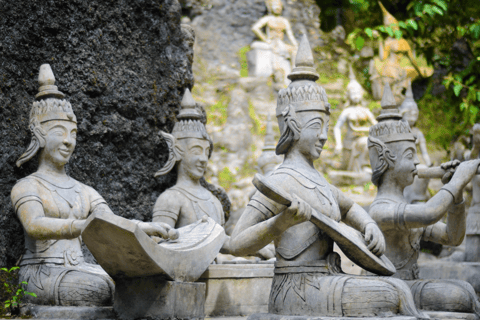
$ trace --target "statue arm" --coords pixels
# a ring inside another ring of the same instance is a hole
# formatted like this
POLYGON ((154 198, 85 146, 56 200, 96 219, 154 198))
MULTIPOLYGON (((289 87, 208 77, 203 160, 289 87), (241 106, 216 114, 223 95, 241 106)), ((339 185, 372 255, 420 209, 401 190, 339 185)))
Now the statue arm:
POLYGON ((296 48, 298 48, 298 44, 293 34, 291 26, 288 20, 286 18, 285 20, 286 28, 286 32, 287 36, 289 39, 292 45, 296 48))
POLYGON ((444 189, 441 189, 439 192, 425 203, 406 205, 403 216, 400 212, 400 219, 408 229, 426 227, 434 224, 440 220, 444 215, 449 207, 454 201, 453 195, 444 189))
POLYGON ((422 132, 418 130, 417 134, 417 138, 419 142, 419 147, 426 165, 429 167, 432 165, 427 149, 426 142, 426 140, 422 132))
POLYGON ((336 148, 334 148, 338 151, 342 149, 343 148, 341 132, 341 129, 347 120, 348 115, 347 114, 347 110, 344 110, 339 117, 334 127, 334 136, 336 144, 336 148))
POLYGON ((376 118, 375 117, 372 112, 368 109, 366 107, 366 112, 371 123, 373 125, 377 124, 376 118))
POLYGON ((255 33, 255 35, 263 41, 266 42, 268 42, 268 40, 266 36, 261 30, 268 22, 269 18, 270 17, 267 16, 263 17, 259 20, 253 25, 251 30, 255 33))
POLYGON ((282 212, 285 206, 274 204, 263 195, 257 192, 249 203, 236 225, 229 242, 229 248, 232 254, 243 256, 257 253, 261 249, 273 241, 287 229, 291 226, 285 224, 277 213, 282 212))
POLYGON ((174 228, 179 217, 184 197, 180 192, 167 190, 160 195, 157 200, 155 204, 153 209, 152 222, 156 222, 165 223, 174 228))
POLYGON ((465 203, 464 200, 461 204, 453 205, 448 209, 447 219, 446 223, 438 222, 426 228, 423 238, 424 240, 442 244, 444 245, 457 246, 461 244, 465 236, 466 228, 466 224, 465 203))

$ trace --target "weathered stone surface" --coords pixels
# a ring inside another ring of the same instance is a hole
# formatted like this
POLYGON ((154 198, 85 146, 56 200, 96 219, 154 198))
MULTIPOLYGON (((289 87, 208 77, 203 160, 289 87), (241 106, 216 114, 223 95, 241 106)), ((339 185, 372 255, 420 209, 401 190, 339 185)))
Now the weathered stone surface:
POLYGON ((162 319, 204 319, 204 314, 205 292, 206 285, 202 283, 184 282, 166 281, 160 277, 143 277, 141 278, 134 278, 122 279, 116 282, 116 287, 114 303, 114 309, 120 319, 135 319, 139 318, 162 319))
MULTIPOLYGON (((288 316, 268 314, 258 313, 259 314, 254 314, 248 317, 248 320, 374 320, 385 319, 385 317, 326 317, 320 317, 298 316, 288 316)), ((406 316, 399 316, 397 317, 388 317, 389 320, 413 320, 418 318, 406 316)))
POLYGON ((40 306, 28 305, 21 308, 21 315, 28 316, 38 319, 108 319, 116 319, 115 315, 113 311, 113 307, 78 307, 56 306, 40 306))
POLYGON ((225 316, 239 316, 268 311, 268 302, 273 276, 273 272, 274 268, 273 264, 232 264, 228 265, 210 265, 206 272, 202 275, 199 281, 206 283, 205 315, 210 317, 225 316))
POLYGON ((14 265, 23 249, 23 232, 10 203, 10 191, 17 180, 33 172, 37 167, 37 161, 31 161, 17 169, 15 162, 28 145, 30 138, 28 127, 28 113, 38 88, 36 71, 41 63, 50 63, 57 79, 56 84, 72 104, 79 123, 78 145, 67 169, 70 176, 92 187, 102 195, 115 213, 125 217, 149 221, 154 202, 160 192, 171 185, 175 178, 172 174, 155 180, 153 175, 164 163, 168 155, 165 144, 157 134, 159 130, 171 131, 184 87, 192 87, 193 31, 187 27, 182 29, 180 23, 181 8, 176 0, 163 0, 162 5, 152 0, 143 0, 135 2, 123 1, 72 1, 67 4, 62 1, 41 2, 11 1, 2 4, 0 34, 0 107, 1 155, 0 192, 0 265, 14 265))

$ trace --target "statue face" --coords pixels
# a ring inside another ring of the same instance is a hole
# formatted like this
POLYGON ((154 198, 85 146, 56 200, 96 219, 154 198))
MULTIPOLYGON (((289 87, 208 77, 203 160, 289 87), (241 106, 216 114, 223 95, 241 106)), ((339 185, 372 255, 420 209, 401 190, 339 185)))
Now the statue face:
POLYGON ((272 13, 276 15, 280 15, 281 14, 283 9, 282 2, 279 0, 272 0, 271 3, 271 7, 272 13))
POLYGON ((414 110, 407 110, 403 115, 403 120, 406 120, 411 128, 413 127, 418 119, 418 111, 414 110))
POLYGON ((299 139, 296 143, 294 147, 308 159, 315 160, 319 158, 327 138, 329 122, 329 115, 319 111, 301 112, 297 113, 297 117, 302 126, 299 139))
POLYGON ((416 166, 420 163, 417 154, 415 143, 411 141, 401 141, 392 143, 388 144, 388 146, 395 154, 397 159, 393 168, 389 168, 390 174, 389 179, 394 179, 395 183, 403 187, 405 187, 412 184, 414 180, 414 176, 416 172, 416 166))
POLYGON ((49 121, 42 125, 42 128, 46 131, 45 141, 45 145, 42 152, 44 153, 46 159, 51 161, 57 165, 65 165, 69 160, 76 146, 77 125, 73 122, 60 120, 55 120, 53 121, 49 121))
POLYGON ((363 97, 363 93, 361 90, 357 90, 353 89, 354 90, 350 90, 349 94, 349 98, 352 104, 356 104, 360 103, 363 97))
POLYGON ((183 146, 183 156, 181 161, 179 165, 179 173, 187 174, 191 179, 197 180, 203 177, 205 173, 207 166, 210 149, 210 144, 208 140, 203 139, 191 138, 186 139, 181 139, 183 146))

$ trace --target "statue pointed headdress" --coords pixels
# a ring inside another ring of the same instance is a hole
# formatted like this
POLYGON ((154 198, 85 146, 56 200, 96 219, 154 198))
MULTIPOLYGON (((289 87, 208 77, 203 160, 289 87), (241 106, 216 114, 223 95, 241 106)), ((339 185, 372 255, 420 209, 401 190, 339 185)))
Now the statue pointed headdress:
POLYGON ((365 92, 363 88, 357 80, 355 76, 355 74, 351 65, 349 65, 349 77, 350 81, 347 86, 346 90, 348 91, 346 92, 358 91, 362 93, 362 96, 365 92))
POLYGON ((389 13, 383 5, 381 1, 378 1, 379 4, 381 8, 383 15, 383 22, 385 26, 391 26, 392 24, 396 25, 392 28, 395 30, 395 29, 399 29, 398 25, 398 21, 393 15, 389 13))
POLYGON ((380 179, 385 171, 387 170, 390 163, 397 160, 386 144, 401 141, 410 141, 415 142, 416 139, 407 121, 402 120, 402 116, 399 112, 397 105, 389 84, 386 82, 381 104, 382 109, 381 114, 377 117, 378 123, 370 127, 369 132, 368 145, 370 157, 370 162, 373 170, 372 179, 373 184, 378 186, 380 179))
POLYGON ((294 138, 299 133, 295 131, 291 131, 292 125, 298 127, 295 114, 300 112, 313 111, 321 111, 330 114, 330 105, 324 88, 319 85, 315 82, 319 77, 314 67, 314 61, 312 52, 306 35, 303 34, 297 53, 295 61, 295 68, 287 77, 292 81, 287 88, 280 90, 278 95, 276 112, 281 136, 276 149, 276 154, 283 154, 287 152, 294 138))
POLYGON ((409 79, 406 93, 405 97, 406 96, 399 109, 400 114, 403 115, 405 112, 413 110, 413 111, 419 111, 418 106, 414 99, 413 94, 411 82, 409 79))
POLYGON ((35 97, 30 114, 29 126, 32 134, 32 139, 30 145, 21 157, 17 160, 16 165, 19 166, 28 161, 37 153, 40 148, 44 147, 46 132, 42 129, 41 125, 49 121, 58 120, 71 121, 77 124, 77 120, 70 103, 62 98, 66 97, 55 85, 55 78, 52 70, 50 64, 43 64, 40 68, 38 80, 40 86, 38 92, 35 97))
POLYGON ((175 123, 174 127, 171 134, 161 131, 159 133, 167 142, 169 153, 169 157, 163 168, 156 172, 154 176, 157 177, 169 173, 174 167, 177 162, 181 160, 182 155, 177 145, 177 141, 181 139, 193 138, 204 139, 209 141, 211 145, 209 157, 213 149, 213 144, 206 130, 205 125, 201 120, 203 117, 199 111, 189 89, 187 87, 181 102, 181 109, 177 117, 179 121, 175 123))

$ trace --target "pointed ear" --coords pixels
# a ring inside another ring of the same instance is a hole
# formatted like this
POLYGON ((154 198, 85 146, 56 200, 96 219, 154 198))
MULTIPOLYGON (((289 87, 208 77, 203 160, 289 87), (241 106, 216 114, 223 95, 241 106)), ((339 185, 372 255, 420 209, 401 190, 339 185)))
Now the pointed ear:
POLYGON ((41 125, 37 124, 32 124, 31 127, 31 131, 38 141, 39 145, 40 148, 44 148, 46 144, 46 140, 45 135, 46 137, 46 133, 41 127, 41 125))
POLYGON ((178 157, 178 152, 177 150, 178 148, 176 144, 176 138, 172 135, 162 131, 161 132, 160 130, 159 135, 163 137, 167 144, 169 153, 168 158, 166 162, 162 168, 154 174, 154 177, 156 177, 167 174, 168 173, 172 170, 175 164, 179 159, 180 161, 180 157, 178 157))

